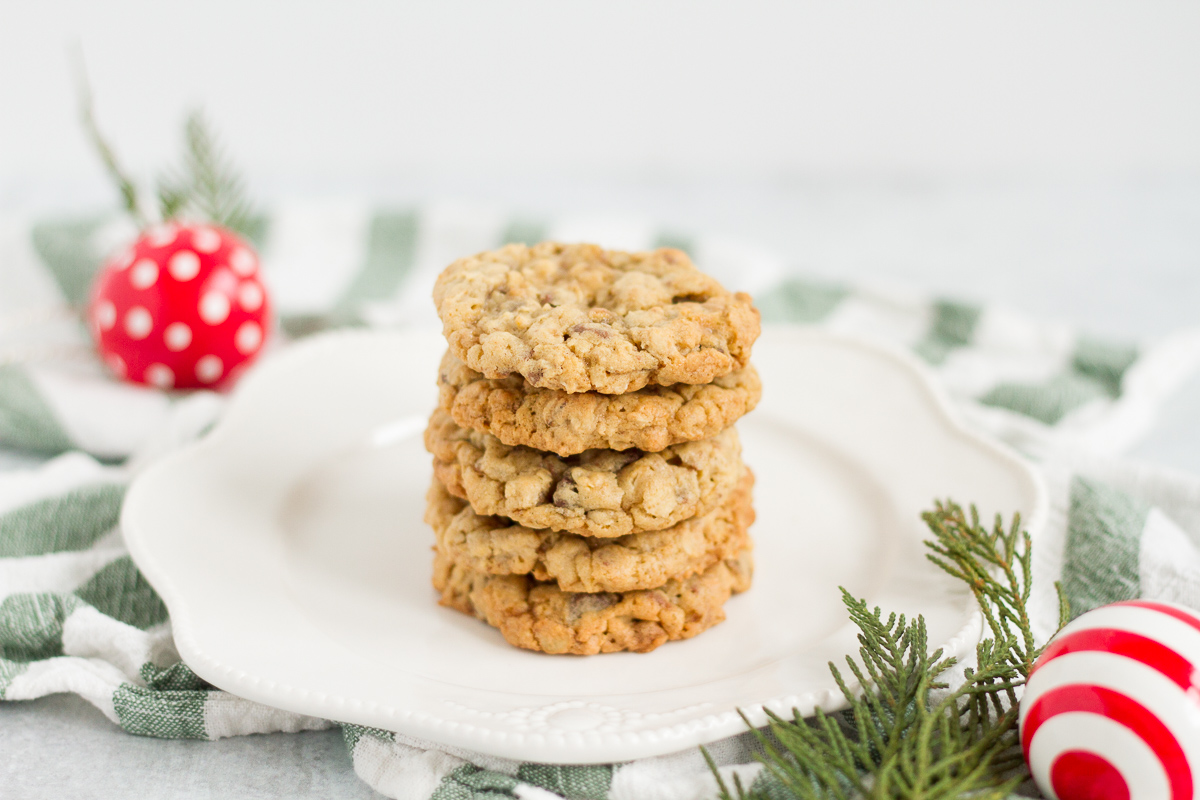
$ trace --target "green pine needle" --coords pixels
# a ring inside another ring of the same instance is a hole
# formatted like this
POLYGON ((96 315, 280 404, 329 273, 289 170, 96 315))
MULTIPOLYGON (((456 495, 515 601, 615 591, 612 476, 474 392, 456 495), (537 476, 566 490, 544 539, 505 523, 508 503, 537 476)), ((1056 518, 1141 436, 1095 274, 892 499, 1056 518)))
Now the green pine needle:
MULTIPOLYGON (((791 797, 806 800, 896 799, 949 800, 967 795, 974 800, 1003 800, 1028 775, 1018 743, 1018 688, 1023 685, 1042 649, 1035 645, 1028 614, 1032 569, 1030 536, 1021 529, 1018 514, 1007 529, 998 515, 991 530, 982 526, 974 506, 968 516, 958 504, 940 502, 922 517, 934 535, 927 557, 949 574, 965 582, 974 593, 990 634, 976 645, 976 666, 965 670, 965 682, 951 692, 941 678, 956 662, 938 650, 930 653, 925 622, 873 609, 843 590, 843 601, 860 633, 858 659, 845 657, 853 685, 832 662, 829 667, 848 704, 846 711, 803 718, 796 711, 790 721, 768 711, 770 736, 751 728, 763 750, 763 767, 791 797)), ((735 775, 732 789, 719 775, 715 762, 704 752, 724 800, 767 800, 767 788, 745 787, 735 775)), ((1060 629, 1067 621, 1068 606, 1059 586, 1060 629)))
POLYGON ((182 217, 195 217, 213 222, 246 235, 251 235, 255 214, 254 209, 246 197, 244 181, 233 168, 202 113, 197 111, 189 116, 185 129, 186 151, 182 167, 162 177, 158 186, 159 205, 163 219, 182 217))

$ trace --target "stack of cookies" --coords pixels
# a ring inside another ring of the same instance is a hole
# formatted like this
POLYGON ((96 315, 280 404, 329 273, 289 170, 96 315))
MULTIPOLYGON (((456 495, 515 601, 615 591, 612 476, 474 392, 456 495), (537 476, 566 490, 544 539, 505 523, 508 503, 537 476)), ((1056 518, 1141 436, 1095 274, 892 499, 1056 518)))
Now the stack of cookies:
POLYGON ((690 638, 724 619, 724 601, 750 586, 753 476, 744 464, 734 422, 754 407, 762 393, 758 376, 748 361, 760 318, 747 295, 730 293, 694 267, 684 253, 670 248, 634 254, 548 242, 534 246, 512 245, 457 261, 440 274, 433 295, 449 346, 438 375, 440 400, 424 437, 435 464, 426 517, 436 534, 434 579, 442 604, 487 621, 515 646, 552 653, 648 652, 668 640, 690 638))

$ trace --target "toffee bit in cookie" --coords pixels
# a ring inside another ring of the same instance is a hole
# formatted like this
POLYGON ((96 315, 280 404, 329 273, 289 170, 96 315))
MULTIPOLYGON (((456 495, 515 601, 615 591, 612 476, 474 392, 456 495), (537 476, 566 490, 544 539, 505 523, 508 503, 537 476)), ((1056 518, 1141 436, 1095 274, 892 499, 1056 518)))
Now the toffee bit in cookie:
POLYGON ((602 339, 607 339, 611 335, 609 329, 601 325, 590 323, 580 323, 573 326, 570 330, 571 333, 580 334, 592 334, 602 339))
POLYGON ((562 478, 555 490, 553 496, 553 503, 556 508, 565 508, 573 506, 577 507, 580 505, 577 501, 577 494, 574 480, 569 473, 562 478), (572 495, 575 495, 576 502, 572 502, 572 495))
POLYGON ((618 603, 620 598, 617 594, 608 592, 591 594, 587 593, 575 593, 570 595, 568 600, 565 618, 568 625, 575 625, 584 614, 590 612, 602 611, 618 603))

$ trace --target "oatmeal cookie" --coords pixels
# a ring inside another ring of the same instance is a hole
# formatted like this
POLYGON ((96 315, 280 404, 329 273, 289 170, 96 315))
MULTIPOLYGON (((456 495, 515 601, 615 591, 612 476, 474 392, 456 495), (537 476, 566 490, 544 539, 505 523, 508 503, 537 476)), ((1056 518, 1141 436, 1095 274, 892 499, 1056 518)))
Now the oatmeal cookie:
POLYGON ((494 379, 520 373, 531 386, 575 392, 627 393, 651 384, 704 384, 745 366, 760 329, 759 315, 747 294, 728 292, 714 279, 697 270, 684 252, 668 248, 636 253, 604 250, 595 245, 545 242, 532 247, 515 244, 459 260, 448 266, 436 280, 433 296, 451 350, 472 369, 494 379))
POLYGON ((467 570, 495 575, 528 574, 539 582, 554 582, 564 592, 620 592, 652 588, 702 572, 717 562, 732 557, 746 546, 754 514, 751 500, 753 476, 747 468, 738 486, 725 503, 704 515, 691 518, 665 530, 631 534, 611 540, 543 530, 531 530, 502 517, 477 515, 466 502, 452 496, 436 479, 429 491, 425 520, 435 530, 438 551, 467 570))
POLYGON ((478 514, 506 516, 528 527, 610 538, 643 531, 664 529, 716 507, 733 491, 741 474, 740 444, 734 427, 706 440, 678 444, 656 453, 594 449, 566 458, 526 447, 505 445, 494 436, 458 426, 445 410, 435 409, 425 433, 425 445, 434 456, 434 474, 451 494, 467 500, 478 514))
POLYGON ((753 564, 748 548, 700 573, 682 580, 671 580, 659 588, 619 593, 566 593, 552 583, 540 583, 525 575, 497 576, 465 569, 438 552, 435 556, 433 583, 443 605, 477 617, 496 627, 511 645, 547 653, 587 655, 620 651, 649 652, 668 640, 691 638, 725 619, 724 604, 732 594, 749 589, 753 564))
POLYGON ((751 364, 704 384, 651 385, 623 395, 608 395, 595 392, 573 393, 529 386, 519 375, 491 380, 468 367, 448 350, 441 363, 438 380, 440 404, 460 426, 491 434, 507 445, 523 445, 567 457, 594 448, 662 450, 670 445, 712 437, 755 408, 761 396, 761 380, 751 364))

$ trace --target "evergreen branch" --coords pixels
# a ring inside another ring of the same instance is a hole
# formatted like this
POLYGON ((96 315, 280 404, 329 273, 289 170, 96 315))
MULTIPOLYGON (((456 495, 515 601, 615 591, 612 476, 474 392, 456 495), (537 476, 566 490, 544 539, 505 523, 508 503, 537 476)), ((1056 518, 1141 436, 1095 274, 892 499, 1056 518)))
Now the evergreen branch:
MULTIPOLYGON (((835 715, 817 711, 807 720, 796 711, 790 721, 768 712, 770 736, 751 728, 764 753, 759 759, 777 787, 758 784, 746 788, 736 776, 732 789, 721 778, 711 757, 704 753, 723 800, 777 800, 780 789, 800 800, 900 799, 949 800, 966 795, 975 800, 1003 800, 1028 774, 1019 746, 1017 694, 1042 651, 1034 640, 1028 610, 1032 579, 1031 540, 1016 514, 1006 529, 998 516, 991 530, 983 527, 973 506, 968 516, 958 504, 938 502, 923 518, 933 534, 927 557, 944 571, 967 584, 976 600, 990 634, 976 645, 975 667, 965 669, 963 683, 937 700, 933 694, 949 688, 940 677, 957 662, 938 650, 930 654, 925 619, 889 615, 842 590, 849 617, 859 630, 859 658, 846 657, 846 664, 857 685, 851 685, 832 662, 829 667, 848 709, 835 715)), ((1058 584, 1060 629, 1068 619, 1069 607, 1058 584)))
MULTIPOLYGON (((183 216, 194 216, 239 232, 249 237, 253 234, 256 221, 255 209, 246 197, 245 184, 229 162, 202 114, 197 111, 189 115, 185 127, 186 152, 181 168, 163 175, 158 182, 157 195, 159 210, 164 221, 183 216)), ((101 132, 95 118, 93 98, 81 52, 77 46, 74 53, 81 119, 86 133, 119 191, 125 208, 140 227, 145 227, 150 220, 140 202, 136 184, 120 164, 113 150, 101 132)))
POLYGON ((189 115, 185 128, 186 150, 182 167, 161 177, 158 186, 158 198, 163 218, 168 219, 191 214, 249 236, 254 222, 255 209, 246 197, 244 181, 237 173, 229 161, 202 113, 197 111, 189 115))
POLYGON ((118 187, 124 208, 133 218, 140 228, 146 225, 147 219, 140 206, 136 185, 119 163, 113 150, 100 131, 95 118, 93 97, 81 49, 77 46, 73 51, 75 66, 77 88, 81 118, 86 134, 100 157, 110 177, 118 187))

